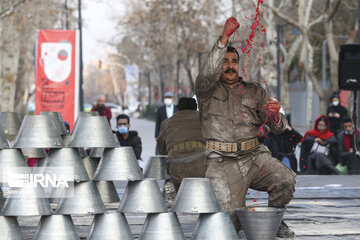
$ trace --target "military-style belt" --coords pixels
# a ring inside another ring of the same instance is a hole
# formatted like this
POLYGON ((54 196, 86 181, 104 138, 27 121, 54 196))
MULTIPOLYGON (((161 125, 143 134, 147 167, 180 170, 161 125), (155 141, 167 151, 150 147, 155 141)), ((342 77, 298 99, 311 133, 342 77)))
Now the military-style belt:
POLYGON ((199 148, 203 148, 205 147, 203 143, 199 141, 187 141, 189 142, 185 142, 177 144, 173 146, 169 149, 168 154, 174 152, 176 152, 184 150, 199 148))
POLYGON ((257 138, 256 138, 238 143, 227 143, 211 141, 206 141, 206 148, 213 150, 224 152, 235 152, 248 150, 253 148, 259 145, 259 142, 257 138))

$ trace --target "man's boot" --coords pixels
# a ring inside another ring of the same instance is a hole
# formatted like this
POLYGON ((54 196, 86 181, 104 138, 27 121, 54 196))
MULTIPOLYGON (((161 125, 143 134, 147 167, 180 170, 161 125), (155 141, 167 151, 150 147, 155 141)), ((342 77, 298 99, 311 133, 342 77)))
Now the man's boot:
POLYGON ((284 221, 285 220, 282 220, 277 233, 276 237, 283 238, 292 238, 296 235, 295 234, 287 225, 284 221))
POLYGON ((165 182, 165 187, 164 185, 165 191, 167 198, 166 204, 168 208, 171 208, 173 205, 175 200, 176 194, 176 190, 174 185, 172 181, 170 180, 169 180, 165 182))

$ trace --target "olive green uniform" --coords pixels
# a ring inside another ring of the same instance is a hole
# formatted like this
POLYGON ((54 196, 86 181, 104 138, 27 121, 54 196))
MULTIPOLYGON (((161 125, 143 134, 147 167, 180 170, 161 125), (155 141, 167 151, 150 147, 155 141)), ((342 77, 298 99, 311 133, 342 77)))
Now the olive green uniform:
POLYGON ((202 129, 198 112, 194 110, 182 110, 177 112, 170 118, 164 120, 161 124, 159 136, 157 139, 157 147, 160 154, 168 155, 169 170, 169 174, 173 183, 174 183, 176 190, 179 187, 183 178, 196 177, 205 177, 206 166, 205 164, 206 158, 204 152, 205 141, 202 135, 202 129))
POLYGON ((269 194, 269 206, 284 207, 293 197, 296 176, 294 172, 272 156, 266 146, 257 143, 258 132, 263 123, 269 126, 272 132, 276 134, 281 133, 287 125, 286 118, 281 113, 279 121, 276 125, 268 115, 264 107, 269 98, 266 90, 256 83, 247 83, 239 79, 238 83, 231 88, 221 81, 222 67, 227 48, 218 42, 213 47, 196 81, 196 90, 202 125, 203 136, 210 144, 215 142, 219 146, 209 144, 206 151, 208 168, 205 176, 210 179, 220 206, 224 210, 229 211, 236 229, 239 230, 239 222, 233 210, 245 206, 246 193, 249 188, 265 192, 270 187, 274 189, 269 194), (256 147, 240 149, 242 144, 249 141, 256 142, 256 147), (236 145, 237 149, 228 148, 229 144, 236 145))

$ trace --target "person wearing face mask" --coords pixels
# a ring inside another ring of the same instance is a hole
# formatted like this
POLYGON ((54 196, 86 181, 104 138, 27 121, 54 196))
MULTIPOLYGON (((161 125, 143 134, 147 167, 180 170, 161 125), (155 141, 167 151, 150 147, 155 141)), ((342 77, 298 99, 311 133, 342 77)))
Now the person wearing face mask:
MULTIPOLYGON (((178 108, 174 105, 173 100, 174 102, 174 94, 171 92, 166 92, 164 96, 164 105, 158 108, 157 112, 156 113, 156 120, 155 133, 155 137, 156 139, 159 135, 160 131, 160 126, 162 121, 164 121, 164 120, 172 117, 174 113, 178 112, 178 108)), ((158 154, 157 149, 156 147, 156 154, 158 154)))
POLYGON ((355 139, 354 136, 354 126, 352 121, 350 117, 347 116, 342 119, 343 127, 343 131, 339 133, 338 138, 339 147, 340 163, 342 166, 346 166, 349 174, 360 174, 360 137, 359 139, 360 131, 359 129, 356 130, 355 139), (354 142, 356 142, 356 149, 354 143, 354 142))
POLYGON ((333 132, 337 137, 337 135, 341 130, 341 119, 346 116, 347 116, 347 112, 346 108, 341 105, 340 102, 340 97, 338 93, 336 92, 334 92, 331 97, 331 103, 327 110, 327 116, 329 117, 330 123, 330 131, 333 132))
POLYGON ((337 140, 333 133, 329 129, 329 120, 327 116, 321 115, 315 120, 314 129, 307 131, 301 141, 302 145, 301 146, 300 167, 302 172, 306 174, 333 174, 337 175, 341 173, 334 167, 337 163, 337 157, 338 153, 337 148, 337 140))
POLYGON ((141 161, 139 163, 140 167, 142 167, 141 152, 142 154, 142 143, 137 131, 129 131, 130 125, 130 121, 129 116, 124 114, 119 114, 116 119, 117 125, 117 130, 115 133, 118 139, 121 146, 130 146, 133 148, 136 158, 141 161))

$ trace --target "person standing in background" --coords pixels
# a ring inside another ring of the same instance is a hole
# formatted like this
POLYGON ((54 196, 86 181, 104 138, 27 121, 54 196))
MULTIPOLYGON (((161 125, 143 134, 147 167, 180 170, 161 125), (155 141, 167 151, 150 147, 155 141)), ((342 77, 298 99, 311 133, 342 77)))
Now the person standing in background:
MULTIPOLYGON (((164 105, 158 108, 156 114, 156 120, 155 133, 155 137, 156 139, 159 135, 160 131, 160 126, 161 122, 168 118, 171 118, 175 112, 176 113, 178 110, 178 108, 174 105, 173 100, 174 102, 174 94, 171 92, 166 92, 164 98, 164 105)), ((158 155, 157 146, 155 150, 156 155, 158 155)))
POLYGON ((331 103, 327 110, 327 116, 329 117, 330 123, 330 130, 336 137, 341 130, 341 119, 346 116, 347 116, 347 109, 341 105, 340 101, 340 97, 338 93, 336 92, 334 92, 331 97, 331 103))
POLYGON ((105 106, 106 98, 104 95, 99 95, 97 99, 97 103, 91 110, 91 111, 95 111, 99 113, 100 116, 105 116, 110 124, 110 121, 112 117, 112 114, 111 109, 105 106))

